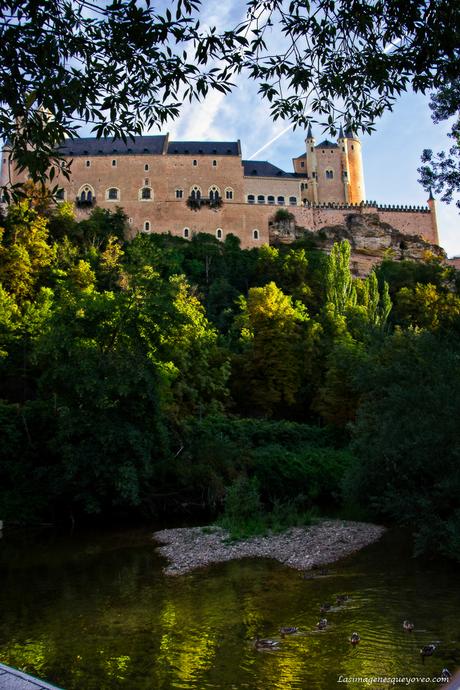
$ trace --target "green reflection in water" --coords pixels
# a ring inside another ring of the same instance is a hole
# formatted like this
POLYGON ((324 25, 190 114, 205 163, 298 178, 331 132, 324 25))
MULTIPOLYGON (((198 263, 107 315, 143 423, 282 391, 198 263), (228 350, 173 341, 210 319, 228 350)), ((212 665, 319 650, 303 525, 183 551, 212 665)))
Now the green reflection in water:
MULTIPOLYGON (((219 565, 181 577, 165 578, 148 531, 130 531, 81 535, 65 539, 46 534, 25 542, 10 533, 0 544, 0 661, 53 681, 68 690, 265 690, 326 690, 346 686, 337 684, 338 676, 437 676, 445 665, 453 670, 460 665, 460 593, 458 585, 459 567, 445 563, 416 561, 408 557, 409 546, 404 535, 389 532, 382 541, 332 567, 328 574, 305 579, 299 573, 267 560, 246 560, 219 565), (315 630, 321 603, 333 603, 342 592, 350 595, 350 600, 327 613, 328 627, 324 632, 315 630), (257 652, 252 644, 257 635, 280 639, 280 651, 257 652), (438 641, 438 651, 422 665, 419 650, 422 645, 438 641), (301 633, 281 639, 279 633, 280 626, 297 626, 301 633), (402 631, 402 620, 414 620, 415 630, 411 635, 402 631), (357 630, 362 640, 356 649, 349 644, 349 636, 357 630)), ((370 687, 358 682, 347 684, 352 690, 370 687)), ((411 689, 426 688, 427 684, 412 684, 411 689)))

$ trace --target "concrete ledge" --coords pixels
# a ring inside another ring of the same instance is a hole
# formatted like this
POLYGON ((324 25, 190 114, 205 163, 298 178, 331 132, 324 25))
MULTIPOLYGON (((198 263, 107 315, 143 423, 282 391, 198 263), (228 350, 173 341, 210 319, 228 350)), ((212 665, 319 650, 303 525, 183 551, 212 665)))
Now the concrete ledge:
POLYGON ((31 676, 16 669, 0 663, 0 690, 63 690, 56 686, 31 676))

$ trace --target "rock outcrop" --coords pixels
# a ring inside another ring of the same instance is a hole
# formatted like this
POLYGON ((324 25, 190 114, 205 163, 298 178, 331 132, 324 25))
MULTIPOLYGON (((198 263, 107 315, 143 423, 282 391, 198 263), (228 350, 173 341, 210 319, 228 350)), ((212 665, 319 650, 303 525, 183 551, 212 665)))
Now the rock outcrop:
POLYGON ((408 235, 381 221, 377 214, 350 213, 346 217, 346 222, 341 225, 325 226, 317 232, 312 232, 297 226, 291 221, 270 224, 270 244, 290 243, 298 239, 308 236, 318 248, 328 252, 334 243, 344 240, 349 240, 351 247, 351 268, 356 275, 367 275, 374 265, 381 262, 383 258, 390 258, 394 260, 407 260, 421 261, 432 255, 446 261, 446 254, 442 248, 426 241, 419 235, 408 235))

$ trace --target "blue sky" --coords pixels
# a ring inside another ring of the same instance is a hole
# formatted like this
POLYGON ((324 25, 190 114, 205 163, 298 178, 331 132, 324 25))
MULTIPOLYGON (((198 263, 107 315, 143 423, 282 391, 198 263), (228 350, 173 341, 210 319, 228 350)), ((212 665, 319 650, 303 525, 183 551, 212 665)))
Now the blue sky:
MULTIPOLYGON (((385 114, 376 124, 376 131, 370 136, 362 135, 364 169, 367 198, 382 203, 418 205, 426 204, 427 195, 417 180, 422 150, 427 147, 437 151, 449 148, 452 142, 446 135, 450 128, 450 123, 433 124, 429 107, 429 97, 408 92, 398 100, 393 111, 385 114)), ((210 95, 205 103, 183 106, 180 118, 167 127, 172 138, 196 140, 241 140, 243 157, 248 158, 286 129, 288 122, 271 122, 268 104, 262 102, 257 92, 257 85, 240 76, 232 93, 226 96, 216 92, 210 95)), ((256 156, 256 160, 268 160, 286 170, 292 170, 291 158, 305 151, 305 132, 298 129, 286 132, 256 156)), ((460 255, 460 216, 455 203, 448 205, 438 201, 437 207, 440 242, 450 256, 460 255)), ((245 5, 240 1, 215 3, 203 0, 201 14, 202 22, 209 26, 215 25, 221 29, 234 25, 244 17, 245 5)), ((269 38, 270 52, 275 52, 280 45, 280 37, 274 28, 269 38)), ((324 136, 319 126, 313 131, 319 142, 324 136)))
MULTIPOLYGON (((401 97, 392 111, 385 114, 376 124, 376 131, 371 135, 362 135, 363 157, 367 198, 382 203, 420 205, 426 205, 427 195, 417 180, 421 153, 424 148, 431 148, 437 151, 448 148, 452 143, 447 136, 449 123, 433 124, 428 106, 429 98, 418 94, 408 93, 401 97)), ((169 126, 170 136, 177 139, 220 140, 241 139, 243 158, 248 158, 287 127, 287 122, 271 122, 268 107, 262 103, 254 85, 246 81, 241 81, 234 92, 227 96, 212 94, 205 103, 184 106, 181 117, 169 126)), ((286 132, 256 156, 256 160, 268 160, 288 171, 292 169, 291 158, 305 151, 305 131, 298 129, 286 132)), ((454 202, 449 205, 437 201, 438 224, 441 244, 450 256, 460 255, 460 216, 454 202)), ((313 131, 319 142, 324 136, 318 125, 313 131)))

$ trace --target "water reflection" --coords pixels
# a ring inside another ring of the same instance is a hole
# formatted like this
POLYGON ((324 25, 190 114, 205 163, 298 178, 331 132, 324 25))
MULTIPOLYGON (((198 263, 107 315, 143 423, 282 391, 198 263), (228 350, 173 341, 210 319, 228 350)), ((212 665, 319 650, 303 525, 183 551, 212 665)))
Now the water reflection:
MULTIPOLYGON (((329 574, 305 579, 298 573, 266 560, 245 560, 217 566, 181 577, 165 578, 161 572, 162 560, 157 557, 148 531, 130 531, 62 539, 43 535, 30 544, 6 535, 0 548, 1 590, 0 661, 55 682, 68 690, 228 690, 248 688, 252 690, 326 690, 337 687, 338 676, 438 676, 445 665, 453 671, 460 665, 460 596, 457 566, 442 563, 416 561, 408 557, 408 544, 401 534, 389 534, 379 543, 335 566, 329 574), (253 643, 256 636, 277 638, 281 643, 279 651, 257 652, 253 643), (419 647, 432 642, 438 643, 436 653, 422 664, 419 647), (299 627, 299 633, 281 638, 278 630, 285 625, 299 627), (416 630, 406 634, 401 627, 404 619, 414 620, 416 630), (326 616, 329 622, 325 631, 316 631, 316 622, 326 616), (348 638, 356 630, 362 639, 354 648, 348 638), (327 614, 320 614, 320 607, 325 601, 333 604, 327 614), (337 595, 347 593, 351 598, 336 606, 337 595)), ((350 682, 346 687, 361 690, 372 685, 350 682)), ((426 684, 411 684, 411 688, 427 688, 426 684)))

